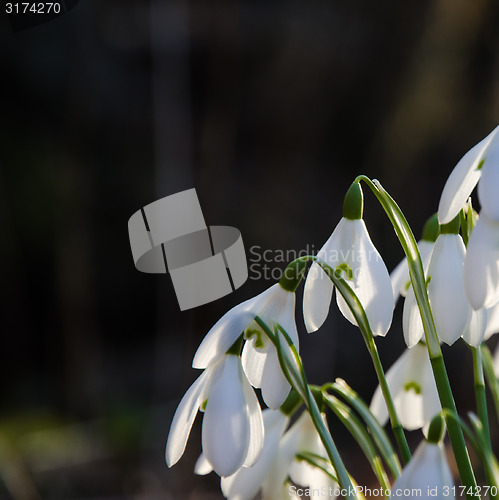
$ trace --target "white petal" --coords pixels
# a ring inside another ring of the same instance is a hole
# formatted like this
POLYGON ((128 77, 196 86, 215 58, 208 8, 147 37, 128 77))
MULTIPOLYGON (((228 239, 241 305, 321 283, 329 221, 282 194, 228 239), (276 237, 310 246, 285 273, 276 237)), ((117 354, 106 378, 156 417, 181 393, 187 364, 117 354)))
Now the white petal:
POLYGON ((463 263, 466 250, 460 236, 451 234, 443 234, 438 237, 433 250, 429 266, 428 273, 430 280, 428 287, 428 294, 439 339, 451 345, 462 335, 468 325, 471 318, 471 307, 467 300, 463 284, 463 263))
POLYGON ((439 204, 438 215, 440 224, 447 224, 455 218, 468 199, 482 174, 482 170, 477 170, 481 161, 487 153, 487 149, 491 144, 499 128, 496 128, 493 132, 467 152, 452 171, 444 187, 439 204))
POLYGON ((247 405, 247 413, 249 418, 250 430, 250 437, 248 451, 243 465, 247 467, 251 467, 259 457, 263 447, 264 441, 264 425, 260 405, 253 389, 250 385, 243 373, 242 375, 242 380, 244 393, 247 405))
POLYGON ((213 470, 212 466, 206 458, 204 454, 202 453, 198 458, 196 462, 194 470, 195 474, 200 475, 206 475, 212 472, 213 470))
POLYGON ((499 135, 497 135, 495 140, 488 149, 486 153, 486 158, 482 170, 482 177, 478 186, 478 195, 481 207, 481 211, 494 221, 499 222, 499 198, 498 194, 499 190, 499 135))
POLYGON ((278 452, 280 439, 288 420, 280 411, 268 410, 263 411, 263 417, 265 432, 265 440, 261 455, 257 462, 251 467, 244 467, 238 470, 235 474, 221 479, 221 488, 224 496, 232 500, 252 500, 256 495, 267 475, 278 452))
POLYGON ((486 312, 486 324, 484 336, 484 340, 488 340, 491 336, 499 331, 499 302, 493 306, 485 310, 486 312))
POLYGON ((247 404, 243 388, 242 379, 243 375, 239 358, 229 354, 224 360, 222 373, 212 386, 206 407, 202 429, 202 442, 203 452, 217 474, 221 476, 228 476, 237 471, 243 464, 248 452, 250 436, 250 421, 247 411, 247 404))
POLYGON ((314 332, 320 328, 328 316, 333 290, 333 285, 331 280, 317 263, 313 263, 308 272, 304 287, 303 306, 303 312, 306 329, 308 333, 314 332))
POLYGON ((243 349, 241 358, 244 371, 250 383, 253 387, 260 388, 262 385, 262 381, 264 373, 265 362, 270 346, 264 351, 263 351, 254 347, 255 339, 252 338, 246 342, 243 349))
POLYGON ((404 339, 408 348, 414 347, 424 336, 424 330, 418 306, 412 286, 411 285, 405 299, 403 311, 403 329, 404 339))
MULTIPOLYGON (((336 266, 344 263, 352 269, 352 279, 347 278, 347 282, 358 297, 366 313, 373 334, 384 336, 390 327, 394 308, 394 300, 391 282, 388 271, 379 253, 371 241, 363 220, 347 220, 342 228, 339 255, 344 258, 343 262, 339 262, 336 266)), ((337 293, 337 302, 341 312, 352 324, 356 324, 354 317, 341 295, 337 293)))
POLYGON ((468 242, 467 252, 464 264, 464 282, 467 298, 474 309, 488 308, 499 302, 499 223, 490 220, 485 214, 481 214, 468 242))
POLYGON ((261 386, 263 399, 266 405, 273 409, 278 409, 284 402, 289 393, 291 387, 283 373, 279 362, 277 352, 274 346, 272 346, 269 351, 265 362, 264 373, 261 386))
POLYGON ((170 429, 166 449, 166 460, 169 467, 173 466, 181 457, 185 449, 188 438, 200 404, 204 387, 210 375, 210 370, 205 370, 191 386, 182 399, 176 411, 170 429))
POLYGON ((443 447, 439 445, 434 444, 423 441, 418 447, 414 455, 399 477, 393 485, 392 491, 408 489, 411 490, 415 489, 422 490, 423 494, 422 498, 430 498, 427 492, 431 489, 437 492, 436 497, 440 498, 446 486, 452 491, 453 484, 451 472, 447 463, 443 447))
POLYGON ((474 347, 478 347, 484 339, 485 331, 487 324, 487 310, 483 309, 477 310, 478 311, 473 310, 471 320, 469 323, 462 336, 465 341, 470 345, 474 347))
POLYGON ((279 285, 277 284, 272 286, 260 294, 236 306, 227 312, 210 330, 200 345, 195 355, 193 362, 193 368, 204 368, 218 359, 225 354, 252 321, 266 303, 275 295, 276 289, 279 285))

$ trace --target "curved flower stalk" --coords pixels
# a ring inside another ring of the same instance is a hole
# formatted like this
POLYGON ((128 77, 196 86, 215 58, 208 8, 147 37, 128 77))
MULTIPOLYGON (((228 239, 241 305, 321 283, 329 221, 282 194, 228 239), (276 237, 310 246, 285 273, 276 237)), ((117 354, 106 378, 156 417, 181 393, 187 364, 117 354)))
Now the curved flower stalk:
MULTIPOLYGON (((387 384, 393 397, 394 404, 402 426, 408 430, 414 430, 420 428, 429 423, 432 417, 441 410, 441 407, 431 367, 425 345, 417 344, 412 349, 407 349, 388 371, 386 375, 387 384)), ((370 410, 383 426, 388 420, 388 413, 386 405, 380 386, 377 386, 370 405, 370 410)))
POLYGON ((459 213, 482 176, 484 181, 479 184, 478 191, 480 202, 485 214, 499 222, 499 207, 497 195, 497 191, 499 184, 499 127, 496 127, 488 136, 467 152, 452 171, 443 189, 438 208, 439 220, 442 225, 451 222, 459 213))
MULTIPOLYGON (((282 285, 288 283, 281 279, 281 282, 272 286, 259 295, 236 306, 225 314, 211 329, 203 340, 196 353, 193 362, 193 368, 205 368, 217 361, 238 338, 243 331, 249 341, 245 344, 242 355, 242 363, 247 378, 254 387, 262 389, 262 396, 268 407, 275 409, 279 408, 289 394, 290 386, 280 368, 276 348, 261 329, 254 321, 255 316, 260 317, 273 329, 276 324, 281 324, 289 334, 297 350, 299 349, 299 340, 295 320, 295 295, 294 290, 285 289, 282 285)), ((301 279, 300 270, 297 279, 301 279)))
POLYGON ((173 466, 182 456, 194 421, 198 410, 204 411, 202 430, 202 443, 204 456, 214 470, 221 476, 230 476, 244 465, 250 466, 257 460, 263 446, 264 428, 259 402, 242 369, 240 357, 229 353, 206 369, 185 394, 176 411, 171 425, 166 448, 166 460, 169 467, 173 466))
MULTIPOLYGON (((472 317, 472 309, 466 297, 463 282, 463 266, 466 253, 466 249, 460 235, 456 233, 459 229, 459 220, 457 217, 453 223, 441 227, 441 233, 437 238, 425 272, 428 284, 428 297, 433 313, 433 317, 438 334, 440 340, 451 345, 465 333, 472 317)), ((424 337, 424 330, 419 310, 413 291, 409 290, 404 306, 403 319, 404 338, 408 347, 412 347, 424 337)))
MULTIPOLYGON (((424 269, 426 269, 430 259, 434 244, 438 236, 439 232, 438 214, 435 214, 428 219, 424 226, 421 240, 417 244, 424 269)), ((406 256, 395 268, 390 275, 394 297, 394 304, 395 306, 399 296, 406 297, 411 284, 409 269, 406 256)))
MULTIPOLYGON (((345 279, 359 299, 365 311, 374 335, 384 336, 390 327, 392 319, 394 302, 390 278, 386 267, 379 253, 371 241, 362 217, 363 203, 362 192, 359 184, 355 181, 347 192, 342 218, 330 237, 318 253, 317 259, 324 262, 334 269, 343 271, 345 279)), ((311 267, 306 279, 303 304, 304 320, 308 332, 316 331, 324 322, 328 314, 333 291, 333 284, 326 274, 316 262, 311 267)), ((337 293, 337 303, 340 310, 347 320, 356 325, 355 319, 341 295, 337 293)))
POLYGON ((433 498, 455 498, 454 493, 454 485, 451 472, 446 457, 444 447, 442 443, 442 436, 443 432, 432 432, 433 421, 427 439, 423 440, 418 447, 410 462, 404 469, 393 485, 392 490, 394 492, 393 498, 400 496, 397 492, 410 491, 420 491, 421 493, 418 498, 428 499, 433 498))

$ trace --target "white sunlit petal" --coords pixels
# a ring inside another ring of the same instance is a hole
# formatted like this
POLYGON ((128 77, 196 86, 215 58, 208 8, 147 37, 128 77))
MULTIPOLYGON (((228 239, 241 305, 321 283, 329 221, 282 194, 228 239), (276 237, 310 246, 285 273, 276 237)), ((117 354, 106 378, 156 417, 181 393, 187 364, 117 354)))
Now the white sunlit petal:
POLYGON ((234 474, 230 476, 221 479, 221 488, 224 496, 232 500, 251 500, 256 496, 271 468, 279 449, 279 442, 285 427, 289 419, 279 411, 276 411, 267 409, 263 411, 263 417, 265 433, 265 438, 263 447, 259 460, 251 467, 243 467, 234 474))
POLYGON ((262 450, 264 442, 264 425, 260 405, 253 389, 250 385, 245 376, 241 372, 244 393, 247 405, 247 413, 249 418, 250 430, 250 437, 248 451, 243 465, 246 467, 251 467, 258 459, 262 450))
POLYGON ((333 289, 333 285, 330 279, 318 264, 313 263, 307 275, 304 288, 303 303, 303 312, 306 329, 308 333, 314 332, 320 328, 326 319, 329 312, 333 289))
POLYGON ((466 256, 464 263, 464 282, 467 298, 474 309, 488 308, 499 302, 499 223, 491 220, 484 214, 481 215, 469 238, 466 256))
POLYGON ((210 375, 210 371, 206 369, 191 386, 180 402, 175 413, 170 429, 166 449, 166 461, 169 467, 173 466, 181 457, 185 449, 188 438, 202 400, 203 389, 210 375))
POLYGON ((478 195, 482 211, 489 218, 499 223, 499 198, 497 194, 499 190, 499 133, 486 152, 486 158, 483 165, 482 172, 482 177, 478 186, 478 195))
POLYGON ((411 285, 405 299, 403 310, 403 329, 404 339, 408 348, 413 348, 424 336, 424 330, 418 306, 412 286, 411 285))
POLYGON ((425 492, 431 489, 437 492, 442 492, 446 486, 452 491, 453 486, 452 476, 448 465, 446 459, 443 446, 423 441, 418 447, 414 455, 395 482, 391 491, 404 490, 421 490, 425 492))
POLYGON ((487 309, 481 309, 476 311, 472 310, 471 320, 469 323, 462 336, 465 341, 470 345, 474 347, 478 347, 484 339, 486 326, 487 326, 487 309))
POLYGON ((204 454, 202 453, 198 458, 196 462, 194 470, 195 474, 200 475, 206 475, 212 472, 213 470, 212 466, 206 458, 204 454))
POLYGON ((219 377, 212 386, 207 403, 202 428, 202 442, 203 452, 217 474, 221 476, 228 476, 234 473, 242 466, 247 455, 250 437, 250 423, 247 411, 247 404, 242 383, 242 372, 239 357, 231 355, 225 356, 223 369, 219 377))
POLYGON ((284 375, 281 369, 276 349, 272 346, 268 353, 264 369, 264 374, 261 385, 262 393, 262 398, 267 406, 273 409, 278 409, 284 402, 290 391, 291 387, 284 375))
POLYGON ((268 303, 272 303, 273 297, 279 294, 279 290, 283 291, 277 283, 260 294, 236 306, 230 310, 212 327, 203 340, 194 356, 193 367, 201 369, 205 368, 224 355, 253 320, 268 303))
POLYGON ((494 334, 499 332, 499 303, 498 303, 485 310, 486 312, 486 323, 484 336, 483 340, 487 340, 494 334))
POLYGON ((457 215, 468 199, 479 180, 482 172, 478 167, 495 131, 487 137, 477 144, 466 153, 458 163, 451 173, 447 180, 441 195, 438 210, 438 216, 440 224, 446 224, 452 221, 457 215))
MULTIPOLYGON (((340 253, 345 258, 344 262, 353 272, 350 280, 347 276, 347 281, 359 299, 366 313, 373 335, 385 336, 391 324, 394 306, 394 298, 389 273, 379 253, 372 243, 363 220, 359 219, 346 221, 342 234, 340 253)), ((341 312, 352 324, 356 324, 354 317, 341 295, 337 293, 337 302, 341 312)))
POLYGON ((439 339, 451 345, 463 334, 471 318, 471 308, 465 294, 463 283, 463 264, 466 250, 460 235, 448 234, 443 234, 438 237, 433 250, 428 271, 428 276, 430 280, 428 287, 428 294, 439 339))
POLYGON ((247 378, 252 386, 257 388, 261 388, 264 372, 265 363, 268 353, 269 348, 263 352, 259 349, 255 348, 255 339, 251 338, 250 340, 246 341, 241 355, 242 365, 247 378))

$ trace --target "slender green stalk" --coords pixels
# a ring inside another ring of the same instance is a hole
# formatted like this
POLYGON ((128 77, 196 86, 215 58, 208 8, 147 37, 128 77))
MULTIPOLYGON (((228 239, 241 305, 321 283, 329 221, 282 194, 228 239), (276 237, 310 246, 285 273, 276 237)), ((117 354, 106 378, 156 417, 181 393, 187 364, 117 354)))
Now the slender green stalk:
POLYGON ((410 450, 406 440, 404 432, 396 411, 395 407, 386 379, 385 375, 369 323, 368 319, 361 303, 356 295, 341 275, 325 263, 321 261, 316 260, 334 284, 347 303, 363 336, 366 345, 373 362, 375 370, 385 401, 388 411, 393 432, 402 455, 403 462, 408 463, 411 458, 410 450))
MULTIPOLYGON (((360 176, 355 180, 359 181, 363 180, 371 189, 381 204, 393 226, 407 258, 412 284, 420 312, 425 333, 426 343, 442 408, 457 413, 455 403, 444 362, 428 298, 426 282, 416 241, 408 223, 399 207, 377 180, 371 181, 367 176, 360 176)), ((457 465, 462 483, 466 488, 466 492, 476 492, 476 481, 461 427, 452 419, 446 418, 447 427, 457 465)), ((477 496, 466 494, 467 499, 476 500, 477 496)))
POLYGON ((471 347, 473 358, 473 362, 474 384, 476 401, 478 417, 482 423, 485 441, 486 444, 490 450, 492 449, 490 439, 490 432, 486 396, 484 375, 483 371, 482 356, 480 348, 471 347))
POLYGON ((359 497, 327 426, 324 421, 313 394, 308 385, 302 362, 300 357, 292 341, 287 333, 282 327, 278 326, 275 333, 268 326, 260 317, 256 316, 255 321, 263 330, 276 347, 283 372, 290 384, 302 397, 316 429, 325 448, 332 465, 335 469, 340 487, 345 490, 347 494, 347 498, 358 499, 359 497), (284 343, 280 342, 283 336, 284 343))
POLYGON ((374 473, 376 476, 381 487, 386 490, 390 488, 390 483, 382 462, 381 456, 376 449, 366 428, 357 416, 353 413, 352 409, 335 397, 326 393, 323 398, 325 402, 349 431, 359 445, 370 464, 374 473))
POLYGON ((398 477, 401 472, 401 468, 399 460, 386 433, 360 396, 342 379, 338 379, 333 383, 327 383, 322 388, 325 398, 329 396, 326 391, 332 390, 343 398, 348 404, 352 408, 360 415, 373 439, 383 458, 389 467, 394 477, 398 477))
POLYGON ((497 418, 499 419, 499 382, 495 374, 493 364, 492 356, 490 351, 486 345, 482 344, 480 349, 482 354, 482 361, 489 388, 491 392, 493 399, 495 407, 496 413, 497 418))

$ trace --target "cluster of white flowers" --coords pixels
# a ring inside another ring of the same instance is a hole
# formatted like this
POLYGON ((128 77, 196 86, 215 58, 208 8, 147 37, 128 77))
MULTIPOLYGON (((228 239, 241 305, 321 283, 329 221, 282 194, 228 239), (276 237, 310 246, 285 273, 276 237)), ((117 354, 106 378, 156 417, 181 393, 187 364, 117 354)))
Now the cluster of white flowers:
MULTIPOLYGON (((318 489, 336 485, 336 473, 307 409, 290 427, 291 412, 285 402, 291 387, 282 370, 277 348, 256 319, 265 323, 272 332, 281 326, 298 352, 299 341, 295 319, 295 292, 304 272, 304 265, 292 280, 285 278, 259 295, 231 309, 209 331, 194 356, 193 367, 204 370, 184 396, 174 416, 166 448, 166 460, 170 467, 181 458, 198 410, 204 413, 202 428, 202 454, 196 465, 196 472, 202 475, 214 471, 221 477, 221 492, 231 500, 251 500, 260 492, 264 500, 290 498, 290 483, 318 489), (260 389, 263 401, 268 408, 262 411, 254 389, 260 389), (315 467, 304 456, 318 457, 322 467, 315 467)), ((429 221, 418 244, 433 318, 439 341, 452 346, 460 337, 475 348, 499 329, 499 154, 499 127, 464 156, 452 172, 443 190, 438 211, 429 221), (475 224, 466 245, 459 233, 464 210, 475 224), (477 184, 481 210, 479 216, 472 211, 469 197, 477 184)), ((403 333, 407 348, 387 373, 386 380, 400 424, 407 430, 426 429, 442 408, 425 340, 425 332, 406 260, 401 262, 390 275, 379 253, 372 243, 363 220, 363 197, 359 182, 354 182, 345 199, 343 217, 314 260, 306 277, 303 299, 304 322, 308 333, 318 330, 327 318, 335 286, 326 268, 342 277, 359 300, 374 336, 385 336, 391 326, 394 308, 400 295, 405 297, 403 309, 403 333)), ((454 485, 440 436, 434 434, 422 442, 393 486, 410 488, 423 484, 440 488, 454 485)), ((370 410, 382 426, 387 422, 389 414, 386 396, 379 385, 371 401, 370 410)), ((343 316, 355 326, 357 321, 345 298, 337 291, 336 302, 343 316)), ((495 375, 499 377, 499 347, 495 355, 495 375)))

